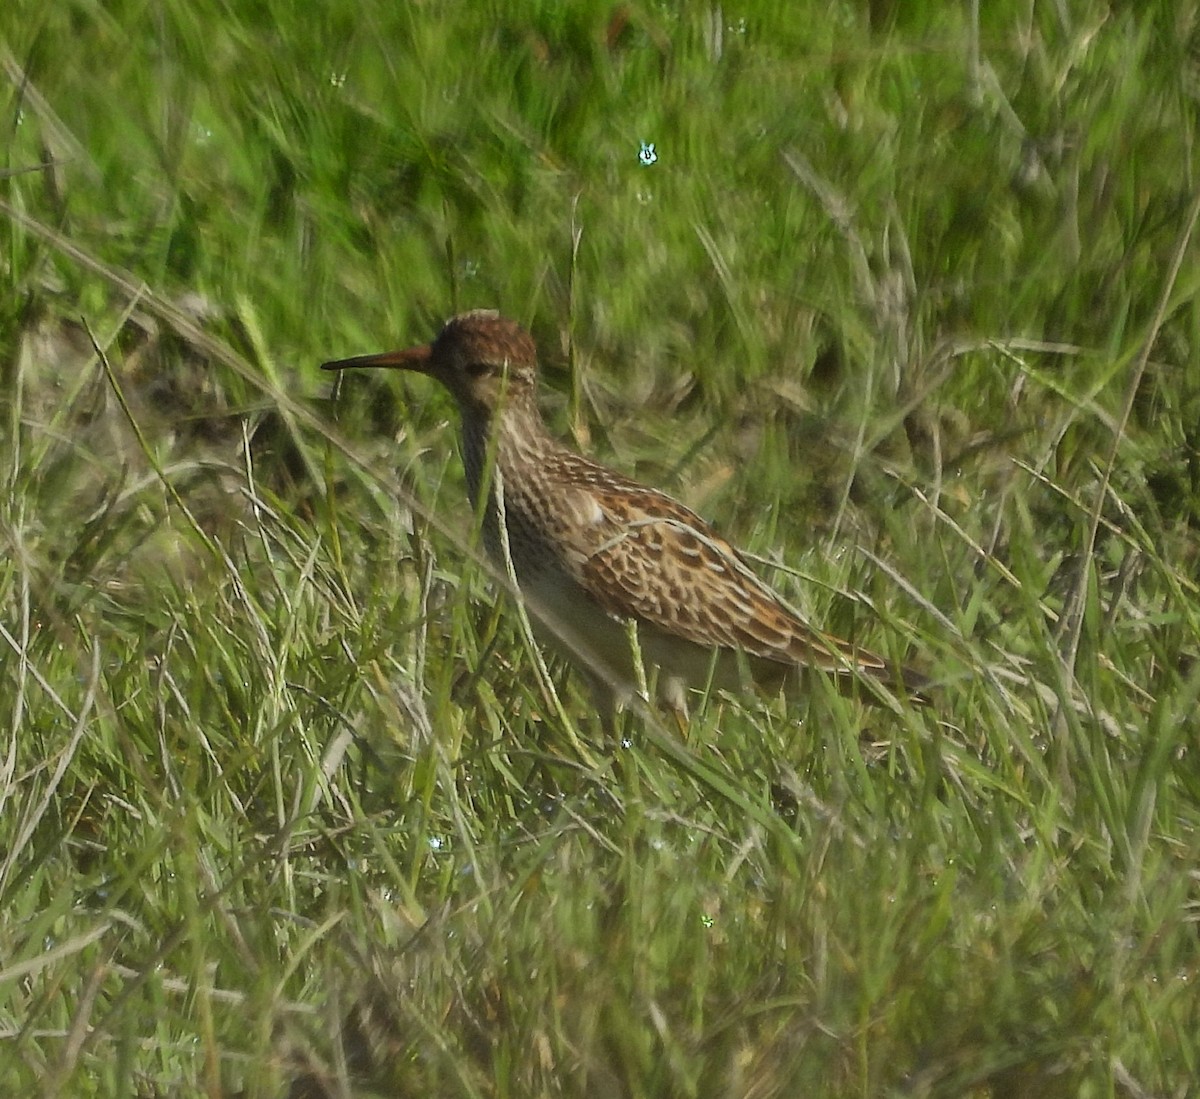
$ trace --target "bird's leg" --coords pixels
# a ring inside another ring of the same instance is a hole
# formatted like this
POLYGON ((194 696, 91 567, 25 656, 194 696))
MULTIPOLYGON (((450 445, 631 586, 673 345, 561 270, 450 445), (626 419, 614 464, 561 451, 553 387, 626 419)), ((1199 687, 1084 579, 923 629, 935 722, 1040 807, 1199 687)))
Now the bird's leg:
POLYGON ((675 676, 666 676, 658 686, 658 694, 670 711, 681 739, 687 741, 690 729, 690 718, 687 702, 687 686, 684 680, 675 676))

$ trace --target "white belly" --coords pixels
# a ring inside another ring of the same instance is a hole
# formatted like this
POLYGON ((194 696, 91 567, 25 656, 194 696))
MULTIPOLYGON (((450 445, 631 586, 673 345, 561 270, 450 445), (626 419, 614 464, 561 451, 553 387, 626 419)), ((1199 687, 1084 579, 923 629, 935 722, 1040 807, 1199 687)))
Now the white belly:
MULTIPOLYGON (((527 579, 521 587, 538 637, 584 671, 593 682, 610 690, 619 707, 637 692, 637 678, 627 624, 607 614, 569 581, 553 573, 527 579)), ((686 710, 685 697, 687 688, 700 689, 710 686, 732 689, 743 686, 736 653, 708 649, 648 626, 638 630, 637 642, 647 683, 656 683, 656 694, 676 710, 686 710)))

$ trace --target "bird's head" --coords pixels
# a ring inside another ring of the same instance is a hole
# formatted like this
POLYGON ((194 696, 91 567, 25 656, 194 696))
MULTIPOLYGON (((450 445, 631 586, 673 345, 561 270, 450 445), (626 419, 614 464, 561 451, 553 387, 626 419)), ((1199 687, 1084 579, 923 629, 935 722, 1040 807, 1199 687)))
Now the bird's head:
POLYGON ((415 371, 435 378, 447 387, 465 413, 491 413, 502 401, 521 402, 534 400, 537 376, 536 348, 531 337, 521 326, 492 310, 476 310, 451 317, 431 344, 324 363, 322 369, 384 368, 415 371))

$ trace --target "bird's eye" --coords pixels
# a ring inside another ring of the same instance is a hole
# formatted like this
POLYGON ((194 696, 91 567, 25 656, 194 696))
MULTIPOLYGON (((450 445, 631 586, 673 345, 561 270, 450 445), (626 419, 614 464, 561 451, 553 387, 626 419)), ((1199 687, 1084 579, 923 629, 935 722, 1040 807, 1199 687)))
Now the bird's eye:
POLYGON ((465 372, 471 377, 480 377, 489 371, 491 368, 488 363, 478 362, 469 362, 465 367, 465 372))

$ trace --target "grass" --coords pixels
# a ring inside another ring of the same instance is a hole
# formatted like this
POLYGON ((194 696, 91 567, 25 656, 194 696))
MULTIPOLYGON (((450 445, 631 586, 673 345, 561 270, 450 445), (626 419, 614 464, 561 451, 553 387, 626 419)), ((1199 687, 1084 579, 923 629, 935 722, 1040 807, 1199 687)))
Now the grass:
POLYGON ((1197 533, 1200 510, 1200 309, 1195 222, 1199 8, 1194 4, 985 4, 975 27, 961 5, 842 5, 773 12, 765 6, 332 4, 317 8, 14 2, 0 16, 0 404, 0 1079, 7 1095, 1188 1096, 1199 1078, 1197 533), (651 717, 629 715, 620 744, 604 739, 575 680, 550 663, 563 714, 551 705, 511 609, 478 556, 446 396, 421 383, 354 379, 332 398, 318 361, 426 338, 454 310, 493 305, 531 325, 542 350, 550 420, 590 452, 677 494, 762 558, 764 572, 822 625, 922 665, 940 685, 929 710, 867 710, 818 681, 804 701, 710 698, 682 743, 651 717))

